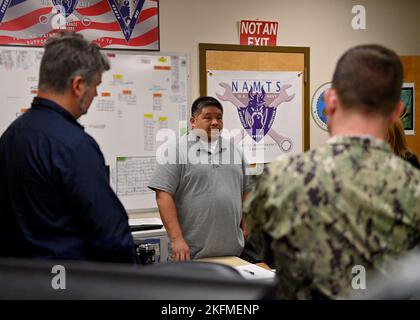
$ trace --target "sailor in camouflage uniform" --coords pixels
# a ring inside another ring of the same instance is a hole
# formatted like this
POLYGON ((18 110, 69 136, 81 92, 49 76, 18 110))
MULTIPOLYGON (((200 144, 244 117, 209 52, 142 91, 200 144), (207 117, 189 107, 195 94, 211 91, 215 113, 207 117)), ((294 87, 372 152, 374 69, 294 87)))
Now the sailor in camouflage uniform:
MULTIPOLYGON (((265 173, 256 179, 254 187, 245 205, 245 213, 256 247, 260 249, 263 259, 277 270, 278 283, 277 298, 284 299, 338 298, 345 296, 352 291, 353 266, 362 265, 368 272, 382 272, 385 265, 400 254, 420 244, 420 172, 409 163, 394 155, 390 147, 384 140, 387 126, 398 118, 403 108, 399 98, 402 82, 402 65, 394 52, 379 46, 370 45, 357 47, 348 51, 339 61, 334 75, 332 88, 326 95, 327 112, 330 132, 332 136, 323 147, 297 156, 281 157, 266 168, 265 173)), ((366 282, 369 287, 369 273, 366 282)))

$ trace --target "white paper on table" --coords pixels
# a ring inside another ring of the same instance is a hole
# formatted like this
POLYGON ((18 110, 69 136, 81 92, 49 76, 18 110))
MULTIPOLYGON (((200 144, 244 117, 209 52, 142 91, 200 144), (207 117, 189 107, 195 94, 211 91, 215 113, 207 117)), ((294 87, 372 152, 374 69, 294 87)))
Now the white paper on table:
POLYGON ((240 273, 245 279, 250 280, 267 280, 274 281, 275 279, 275 273, 271 271, 258 266, 253 264, 249 264, 247 265, 235 266, 234 268, 240 272, 240 273))
POLYGON ((156 217, 152 217, 154 218, 143 218, 129 219, 129 224, 130 226, 147 225, 163 225, 163 224, 160 218, 156 217))

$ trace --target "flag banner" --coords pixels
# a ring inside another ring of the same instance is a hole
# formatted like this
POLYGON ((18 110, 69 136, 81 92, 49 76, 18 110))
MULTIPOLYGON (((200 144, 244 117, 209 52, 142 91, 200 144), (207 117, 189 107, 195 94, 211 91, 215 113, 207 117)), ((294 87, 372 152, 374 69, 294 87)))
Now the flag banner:
POLYGON ((87 39, 98 44, 101 48, 118 49, 149 50, 159 51, 159 0, 0 0, 0 45, 10 45, 43 46, 47 39, 61 30, 70 30, 81 34, 87 39))
POLYGON ((207 89, 208 95, 216 97, 222 102, 224 109, 224 129, 222 134, 227 138, 233 138, 237 146, 242 148, 247 162, 251 164, 258 163, 267 163, 272 161, 282 154, 296 154, 302 152, 303 147, 302 138, 303 127, 302 122, 302 77, 300 72, 261 71, 235 71, 207 70, 207 89))

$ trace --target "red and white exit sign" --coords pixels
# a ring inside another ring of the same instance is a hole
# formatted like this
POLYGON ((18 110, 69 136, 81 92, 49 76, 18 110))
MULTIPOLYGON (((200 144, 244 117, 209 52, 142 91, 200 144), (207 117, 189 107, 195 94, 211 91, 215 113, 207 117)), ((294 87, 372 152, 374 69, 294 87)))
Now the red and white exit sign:
POLYGON ((278 22, 260 21, 245 20, 241 20, 240 25, 240 45, 249 45, 272 46, 276 46, 277 40, 278 22))

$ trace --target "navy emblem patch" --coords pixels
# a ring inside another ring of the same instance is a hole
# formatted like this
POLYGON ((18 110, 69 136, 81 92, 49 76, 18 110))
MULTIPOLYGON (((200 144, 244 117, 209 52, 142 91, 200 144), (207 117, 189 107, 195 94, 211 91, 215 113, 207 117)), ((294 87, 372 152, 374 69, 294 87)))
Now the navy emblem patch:
POLYGON ((122 31, 127 42, 129 41, 134 28, 136 24, 141 11, 144 4, 145 0, 108 0, 114 13, 122 31))
POLYGON ((311 113, 313 118, 315 122, 318 126, 320 128, 323 130, 328 131, 327 119, 325 111, 326 106, 325 103, 324 99, 325 93, 330 87, 331 89, 331 82, 327 82, 320 86, 316 91, 313 97, 312 96, 311 109, 311 113))
POLYGON ((67 18, 69 16, 72 14, 79 0, 52 0, 54 6, 58 11, 60 14, 67 18))
POLYGON ((0 1, 0 23, 1 23, 4 16, 9 6, 12 1, 13 0, 4 0, 0 1))

